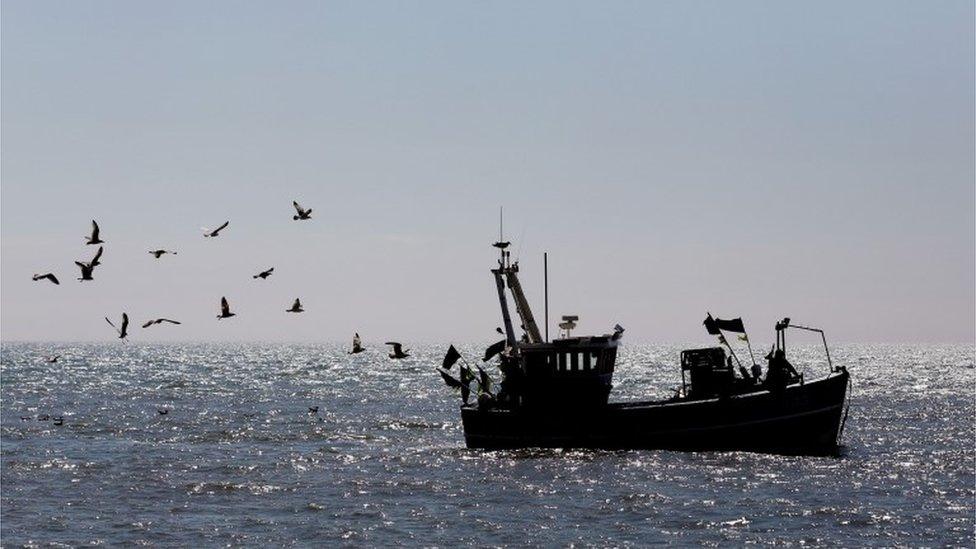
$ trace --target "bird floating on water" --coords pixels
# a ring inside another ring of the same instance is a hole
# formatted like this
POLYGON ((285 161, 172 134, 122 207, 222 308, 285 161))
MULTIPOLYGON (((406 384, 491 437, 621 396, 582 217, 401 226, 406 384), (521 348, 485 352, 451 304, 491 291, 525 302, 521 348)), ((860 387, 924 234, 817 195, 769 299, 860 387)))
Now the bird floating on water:
POLYGON ((181 322, 165 318, 159 318, 157 319, 149 320, 142 325, 142 328, 147 328, 155 324, 168 323, 172 324, 177 325, 181 324, 181 322))
POLYGON ((312 406, 308 407, 309 414, 317 414, 319 410, 319 406, 312 406))
POLYGON ((229 221, 225 221, 224 223, 215 229, 212 230, 208 228, 203 228, 204 232, 204 237, 215 237, 219 236, 219 232, 225 228, 229 225, 229 221))
POLYGON ((59 361, 60 355, 53 355, 55 356, 48 357, 47 360, 48 363, 55 363, 59 361))
POLYGON ((233 313, 230 310, 229 304, 226 297, 221 297, 221 313, 216 317, 219 319, 228 318, 236 315, 233 313))
POLYGON ((33 281, 48 280, 54 284, 59 285, 59 281, 56 276, 52 273, 48 273, 44 274, 35 274, 31 277, 33 281))
POLYGON ((118 332, 120 340, 127 337, 127 329, 129 321, 127 313, 123 312, 121 326, 120 328, 115 326, 115 324, 107 317, 104 319, 118 332))
POLYGON ((293 216, 293 220, 307 220, 311 218, 312 209, 304 209, 297 201, 293 201, 293 205, 298 215, 293 216))
POLYGON ((287 309, 286 312, 298 313, 304 312, 299 298, 296 298, 290 309, 287 309))
POLYGON ((402 344, 398 342, 386 342, 386 345, 392 346, 392 351, 389 355, 389 358, 394 359, 400 359, 408 357, 410 355, 402 349, 402 344))
POLYGON ((155 250, 152 250, 147 253, 153 255, 157 260, 163 255, 168 253, 173 255, 177 255, 177 251, 171 251, 163 249, 159 249, 155 250))
POLYGON ((350 354, 356 354, 364 351, 366 349, 362 346, 360 336, 356 332, 352 342, 352 350, 347 353, 350 354))
POLYGON ((92 219, 92 232, 90 236, 86 237, 86 245, 90 245, 101 244, 105 242, 100 239, 100 230, 98 225, 96 221, 92 219))
POLYGON ((255 280, 259 278, 263 279, 267 279, 273 273, 274 269, 274 267, 273 267, 252 276, 255 280))
POLYGON ((158 409, 157 411, 159 415, 164 415, 168 414, 169 410, 167 409, 158 409))

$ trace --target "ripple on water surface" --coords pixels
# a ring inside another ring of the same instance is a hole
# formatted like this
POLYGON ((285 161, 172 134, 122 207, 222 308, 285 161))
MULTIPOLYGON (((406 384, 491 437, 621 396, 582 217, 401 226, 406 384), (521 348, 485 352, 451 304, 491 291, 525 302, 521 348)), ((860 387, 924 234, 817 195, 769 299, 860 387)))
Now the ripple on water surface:
MULTIPOLYGON (((2 517, 5 543, 149 543, 177 545, 323 543, 329 540, 368 544, 570 544, 624 545, 669 542, 713 545, 745 542, 862 545, 972 545, 974 532, 974 350, 972 346, 841 346, 834 350, 835 362, 847 365, 854 375, 853 403, 841 458, 782 457, 743 453, 628 452, 537 450, 486 452, 464 450, 456 398, 432 371, 445 347, 414 345, 411 358, 394 363, 378 350, 350 356, 339 346, 294 345, 2 344, 0 430, 2 441, 2 517), (51 354, 63 355, 56 365, 43 362, 51 354)), ((614 394, 619 399, 664 398, 678 381, 677 347, 626 345, 619 355, 614 394)), ((811 348, 807 370, 808 377, 826 369, 811 348)), ((470 346, 462 351, 476 355, 481 347, 470 346)))

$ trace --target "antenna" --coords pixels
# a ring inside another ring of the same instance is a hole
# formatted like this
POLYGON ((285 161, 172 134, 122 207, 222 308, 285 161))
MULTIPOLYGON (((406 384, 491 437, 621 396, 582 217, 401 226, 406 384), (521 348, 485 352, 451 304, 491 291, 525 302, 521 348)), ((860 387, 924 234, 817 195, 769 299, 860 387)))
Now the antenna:
POLYGON ((499 221, 499 242, 503 241, 503 206, 500 206, 499 221))
POLYGON ((544 252, 544 298, 545 320, 545 341, 549 343, 549 318, 548 314, 549 310, 548 287, 548 271, 547 252, 544 252))

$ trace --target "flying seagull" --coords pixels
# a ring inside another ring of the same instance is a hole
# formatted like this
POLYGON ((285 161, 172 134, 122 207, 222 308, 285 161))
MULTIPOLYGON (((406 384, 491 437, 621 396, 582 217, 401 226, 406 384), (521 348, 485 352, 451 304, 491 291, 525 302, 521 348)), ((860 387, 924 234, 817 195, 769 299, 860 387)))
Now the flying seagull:
POLYGON ((92 267, 100 265, 100 258, 103 252, 103 248, 104 247, 100 246, 92 260, 88 263, 92 267))
POLYGON ((54 284, 59 285, 59 281, 53 273, 47 273, 42 275, 40 274, 35 274, 31 277, 33 281, 48 280, 54 284))
POLYGON ((404 352, 402 348, 402 344, 398 342, 386 342, 386 345, 392 345, 392 352, 388 355, 392 359, 401 359, 410 356, 408 353, 404 352))
POLYGON ((181 324, 181 322, 169 319, 163 318, 157 318, 159 319, 150 320, 146 322, 142 325, 142 328, 147 328, 155 324, 160 324, 165 322, 177 325, 181 324))
POLYGON ((204 237, 215 237, 219 236, 219 232, 225 228, 229 225, 229 221, 227 221, 215 229, 211 230, 208 228, 204 228, 204 237))
POLYGON ((356 354, 364 351, 366 349, 362 347, 360 336, 356 332, 352 342, 352 350, 347 353, 350 354, 356 354))
POLYGON ((81 269, 81 277, 76 280, 83 281, 93 281, 92 274, 94 267, 93 265, 76 261, 75 260, 75 264, 81 269))
POLYGON ((100 230, 98 225, 96 221, 92 219, 92 232, 90 236, 86 237, 86 245, 90 245, 101 244, 105 242, 100 239, 100 230))
POLYGON ((228 318, 236 315, 230 311, 229 304, 226 297, 221 297, 221 314, 216 317, 219 319, 228 318))
POLYGON ((163 255, 168 253, 171 254, 175 255, 178 253, 174 251, 170 251, 163 249, 159 249, 157 250, 152 250, 147 253, 149 253, 153 255, 156 259, 158 259, 163 255))
POLYGON ((293 205, 298 215, 293 216, 293 220, 309 220, 313 209, 303 209, 297 201, 293 201, 293 205))
POLYGON ((287 309, 286 312, 299 313, 304 312, 304 308, 303 310, 299 297, 298 299, 297 297, 290 309, 287 309))
POLYGON ((258 278, 265 279, 267 278, 273 273, 274 269, 273 267, 265 271, 263 271, 255 275, 253 275, 254 280, 258 278))
POLYGON ((119 339, 124 339, 127 335, 127 329, 129 321, 127 314, 123 311, 122 319, 121 328, 116 327, 109 318, 106 317, 105 319, 119 334, 119 339))

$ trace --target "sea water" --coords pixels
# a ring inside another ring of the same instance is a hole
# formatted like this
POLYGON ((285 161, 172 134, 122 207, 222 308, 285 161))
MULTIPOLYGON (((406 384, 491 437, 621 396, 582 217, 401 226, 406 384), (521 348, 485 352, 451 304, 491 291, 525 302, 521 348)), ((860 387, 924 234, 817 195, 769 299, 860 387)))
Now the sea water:
MULTIPOLYGON (((833 349, 833 362, 847 366, 853 377, 851 404, 840 457, 791 457, 739 452, 603 451, 524 450, 487 452, 465 449, 456 394, 435 373, 446 345, 412 345, 410 359, 392 361, 380 345, 354 356, 338 345, 229 344, 49 344, 3 343, 0 364, 0 534, 5 547, 25 544, 282 545, 601 545, 782 543, 812 545, 974 545, 974 396, 974 346, 843 345, 833 349)), ((618 355, 614 400, 666 398, 679 383, 678 346, 625 344, 618 355)), ((811 347, 791 355, 809 380, 828 371, 822 356, 811 347)), ((460 346, 469 359, 480 354, 482 346, 460 346)))

